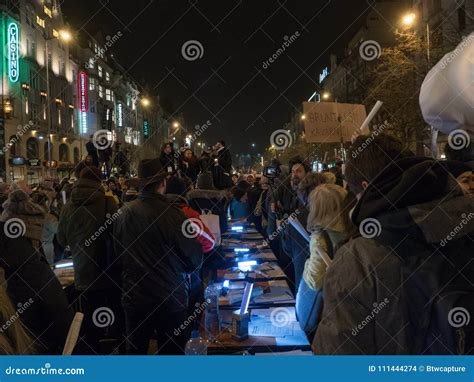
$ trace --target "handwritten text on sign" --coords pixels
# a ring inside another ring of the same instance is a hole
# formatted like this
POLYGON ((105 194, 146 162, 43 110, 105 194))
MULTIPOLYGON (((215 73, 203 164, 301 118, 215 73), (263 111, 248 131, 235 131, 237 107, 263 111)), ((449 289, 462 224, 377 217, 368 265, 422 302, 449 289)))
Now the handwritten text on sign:
POLYGON ((304 121, 306 140, 309 143, 330 143, 341 142, 341 138, 345 142, 350 141, 352 135, 361 125, 366 117, 365 105, 355 104, 336 103, 326 102, 304 102, 303 107, 304 113, 306 117, 304 121))

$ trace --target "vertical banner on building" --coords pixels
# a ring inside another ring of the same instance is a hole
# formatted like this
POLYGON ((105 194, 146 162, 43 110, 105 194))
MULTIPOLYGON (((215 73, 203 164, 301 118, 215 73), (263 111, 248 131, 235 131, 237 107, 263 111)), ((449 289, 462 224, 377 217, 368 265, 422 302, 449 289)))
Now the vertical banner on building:
POLYGON ((19 71, 20 67, 19 58, 19 46, 20 32, 18 24, 14 21, 10 20, 7 23, 7 29, 6 33, 7 39, 7 46, 8 68, 8 77, 10 81, 14 83, 19 80, 19 71))
POLYGON ((144 119, 143 122, 143 133, 144 139, 148 139, 149 135, 149 124, 147 119, 144 119))
POLYGON ((78 73, 77 85, 78 83, 78 96, 79 104, 80 124, 81 134, 87 134, 87 122, 88 100, 88 86, 87 75, 83 70, 78 73))

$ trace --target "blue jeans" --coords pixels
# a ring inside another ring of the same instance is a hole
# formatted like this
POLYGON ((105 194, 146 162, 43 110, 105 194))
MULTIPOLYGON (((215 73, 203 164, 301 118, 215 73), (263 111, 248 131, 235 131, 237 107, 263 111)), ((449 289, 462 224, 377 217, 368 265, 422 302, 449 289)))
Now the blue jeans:
POLYGON ((316 330, 318 320, 322 310, 323 300, 323 296, 322 289, 314 290, 308 286, 302 277, 296 297, 296 314, 302 330, 303 330, 307 333, 314 333, 316 330))

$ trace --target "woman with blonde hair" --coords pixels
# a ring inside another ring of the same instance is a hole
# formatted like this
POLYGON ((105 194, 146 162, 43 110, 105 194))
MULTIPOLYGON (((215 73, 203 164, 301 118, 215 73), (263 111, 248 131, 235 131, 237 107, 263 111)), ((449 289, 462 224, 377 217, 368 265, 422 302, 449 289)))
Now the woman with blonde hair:
POLYGON ((354 229, 349 217, 349 212, 356 199, 351 197, 345 189, 335 184, 322 184, 315 188, 309 196, 309 213, 307 221, 307 229, 311 232, 310 249, 310 256, 306 261, 302 279, 298 290, 296 306, 298 318, 303 329, 308 333, 313 333, 316 328, 319 314, 322 308, 322 287, 325 273, 332 260, 337 245, 348 238, 354 229))

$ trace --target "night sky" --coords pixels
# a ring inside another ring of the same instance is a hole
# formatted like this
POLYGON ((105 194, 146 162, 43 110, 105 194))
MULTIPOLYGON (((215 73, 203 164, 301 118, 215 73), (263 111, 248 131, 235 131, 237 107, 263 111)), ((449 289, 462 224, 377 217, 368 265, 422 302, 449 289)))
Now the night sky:
POLYGON ((329 53, 340 52, 362 21, 361 14, 369 8, 369 0, 295 0, 289 1, 261 0, 225 1, 139 0, 127 1, 65 0, 61 6, 66 20, 73 29, 82 29, 92 34, 99 30, 110 37, 120 31, 124 34, 111 50, 133 78, 152 92, 172 101, 175 110, 184 116, 187 129, 210 120, 212 125, 202 136, 209 145, 219 139, 226 140, 233 153, 262 152, 270 143, 269 137, 274 130, 282 128, 303 101, 308 99, 318 87, 320 71, 329 64, 329 53), (184 59, 180 49, 187 40, 198 40, 203 46, 202 58, 192 61, 184 59), (298 31, 300 35, 266 70, 261 65, 282 46, 286 35, 289 39, 298 31), (251 142, 256 143, 256 149, 251 148, 251 142))

